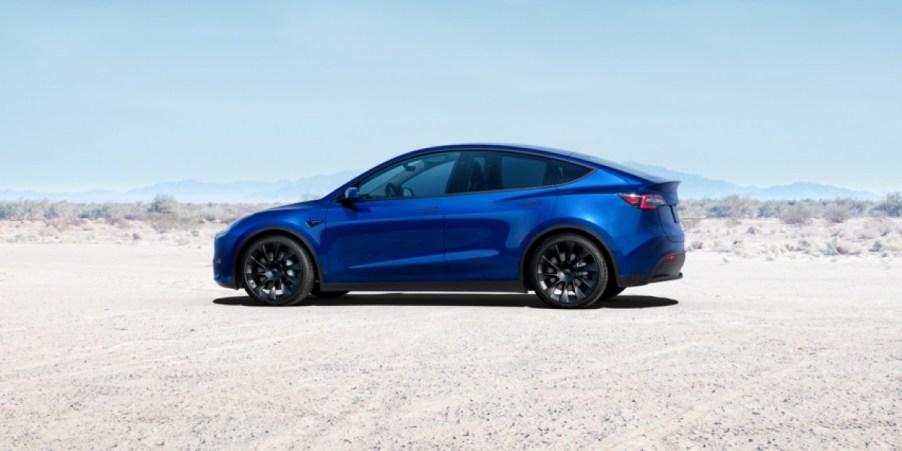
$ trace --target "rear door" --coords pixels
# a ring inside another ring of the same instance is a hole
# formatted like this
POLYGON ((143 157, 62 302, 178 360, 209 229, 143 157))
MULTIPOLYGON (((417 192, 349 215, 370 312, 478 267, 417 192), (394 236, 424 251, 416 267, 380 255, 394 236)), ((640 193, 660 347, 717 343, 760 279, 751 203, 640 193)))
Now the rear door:
POLYGON ((474 150, 466 152, 462 158, 463 173, 455 178, 445 212, 445 267, 449 280, 467 281, 480 280, 515 280, 519 278, 520 257, 525 241, 536 228, 550 219, 557 198, 555 185, 568 178, 575 178, 585 173, 587 169, 557 160, 512 152, 474 150))

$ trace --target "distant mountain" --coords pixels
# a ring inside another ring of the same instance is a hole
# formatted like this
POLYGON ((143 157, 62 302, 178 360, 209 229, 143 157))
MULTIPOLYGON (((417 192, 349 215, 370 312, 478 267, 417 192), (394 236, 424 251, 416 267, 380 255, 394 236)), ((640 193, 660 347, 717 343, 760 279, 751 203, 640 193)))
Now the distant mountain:
POLYGON ((719 198, 730 195, 740 195, 762 200, 791 199, 819 199, 852 198, 866 200, 879 200, 883 197, 873 193, 854 190, 828 185, 805 182, 797 182, 786 185, 777 185, 768 187, 742 186, 725 181, 708 178, 698 175, 673 171, 659 166, 655 166, 629 161, 623 165, 660 177, 680 181, 679 194, 681 199, 719 198))
POLYGON ((193 180, 164 183, 129 191, 125 195, 143 199, 151 199, 158 194, 170 194, 180 201, 187 202, 255 203, 262 202, 295 202, 312 195, 326 195, 360 173, 356 171, 344 171, 329 175, 320 175, 302 178, 293 181, 263 182, 205 183, 193 180))
POLYGON ((122 202, 151 201, 157 194, 166 194, 174 196, 179 202, 200 203, 214 202, 219 203, 285 203, 296 202, 313 195, 323 195, 329 193, 360 173, 356 171, 344 171, 329 175, 320 175, 302 178, 292 181, 284 180, 276 182, 256 182, 252 181, 228 183, 207 183, 194 180, 187 180, 155 184, 147 187, 121 192, 96 190, 76 193, 42 192, 28 191, 0 190, 0 200, 33 200, 66 201, 79 203, 94 202, 122 202))
MULTIPOLYGON (((94 202, 150 202, 158 193, 171 195, 181 202, 202 203, 212 202, 221 203, 287 203, 299 201, 306 197, 327 194, 360 173, 359 171, 344 171, 335 174, 306 177, 292 181, 262 182, 251 181, 228 183, 208 183, 195 180, 187 180, 155 184, 150 186, 123 192, 96 190, 74 193, 62 193, 27 191, 0 190, 0 201, 33 200, 67 201, 79 203, 94 202)), ((882 199, 877 194, 852 190, 828 185, 801 182, 762 188, 754 186, 741 186, 726 181, 711 179, 698 175, 672 171, 662 167, 648 165, 630 161, 626 166, 665 178, 682 181, 679 191, 681 199, 717 198, 734 194, 765 200, 770 199, 829 199, 844 197, 871 200, 882 199)))

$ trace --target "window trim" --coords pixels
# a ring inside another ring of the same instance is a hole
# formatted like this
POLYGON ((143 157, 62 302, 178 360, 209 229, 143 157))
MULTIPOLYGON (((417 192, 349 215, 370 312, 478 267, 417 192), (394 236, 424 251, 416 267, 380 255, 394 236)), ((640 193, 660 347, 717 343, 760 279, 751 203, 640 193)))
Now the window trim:
MULTIPOLYGON (((563 186, 571 184, 586 178, 596 172, 598 168, 557 156, 539 155, 533 152, 510 149, 503 150, 477 147, 472 148, 452 149, 441 149, 417 154, 403 160, 394 159, 374 167, 353 179, 344 187, 358 187, 363 180, 371 175, 388 167, 408 160, 434 154, 456 152, 461 154, 452 169, 444 194, 427 196, 362 199, 358 199, 357 202, 369 202, 426 199, 430 198, 516 191, 563 186), (588 169, 586 173, 579 177, 563 183, 520 188, 513 188, 467 192, 466 191, 451 193, 446 192, 457 172, 461 163, 465 161, 468 170, 472 161, 472 155, 476 152, 484 152, 507 153, 559 161, 588 169)), ((341 192, 333 199, 333 203, 342 201, 345 193, 341 192)))

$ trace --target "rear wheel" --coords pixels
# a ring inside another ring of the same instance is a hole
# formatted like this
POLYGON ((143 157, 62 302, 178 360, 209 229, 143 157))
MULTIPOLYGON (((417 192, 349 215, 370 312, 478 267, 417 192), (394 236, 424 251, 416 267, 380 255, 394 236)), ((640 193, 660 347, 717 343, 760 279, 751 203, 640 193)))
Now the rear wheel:
POLYGON ((280 236, 270 236, 253 241, 243 256, 240 268, 245 290, 250 297, 261 304, 281 306, 298 304, 309 294, 314 282, 314 269, 310 259, 306 252, 296 241, 280 236))
POLYGON ((606 262, 597 246, 591 241, 580 235, 572 234, 563 234, 550 237, 541 242, 531 257, 528 269, 532 284, 538 297, 551 306, 559 308, 581 308, 590 306, 601 298, 608 284, 608 271, 606 262))

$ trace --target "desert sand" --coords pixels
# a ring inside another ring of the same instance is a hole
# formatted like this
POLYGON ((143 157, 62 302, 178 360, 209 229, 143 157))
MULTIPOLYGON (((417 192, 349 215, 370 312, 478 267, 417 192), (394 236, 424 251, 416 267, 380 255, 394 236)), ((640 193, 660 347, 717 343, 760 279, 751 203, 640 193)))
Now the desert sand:
POLYGON ((595 309, 572 311, 547 309, 532 295, 464 294, 358 294, 286 308, 253 307, 242 293, 217 287, 211 279, 209 242, 190 233, 180 239, 135 238, 124 229, 117 244, 94 239, 79 243, 43 244, 27 239, 0 244, 0 449, 139 448, 193 449, 202 448, 390 449, 407 448, 626 448, 667 449, 691 447, 788 449, 809 448, 900 448, 902 440, 902 261, 868 255, 809 258, 804 252, 788 251, 800 258, 744 258, 705 247, 690 254, 683 280, 627 290, 624 295, 595 309))

